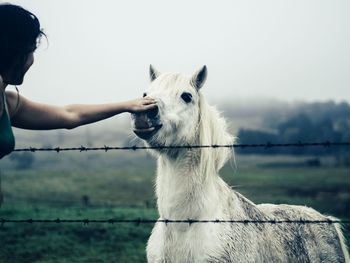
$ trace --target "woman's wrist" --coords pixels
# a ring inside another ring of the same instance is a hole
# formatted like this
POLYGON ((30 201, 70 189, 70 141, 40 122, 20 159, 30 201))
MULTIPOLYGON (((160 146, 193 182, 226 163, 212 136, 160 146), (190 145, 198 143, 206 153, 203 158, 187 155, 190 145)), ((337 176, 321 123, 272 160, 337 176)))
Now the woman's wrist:
POLYGON ((118 103, 119 105, 118 104, 119 108, 118 106, 120 112, 129 112, 130 114, 131 110, 130 103, 129 101, 127 101, 118 103))

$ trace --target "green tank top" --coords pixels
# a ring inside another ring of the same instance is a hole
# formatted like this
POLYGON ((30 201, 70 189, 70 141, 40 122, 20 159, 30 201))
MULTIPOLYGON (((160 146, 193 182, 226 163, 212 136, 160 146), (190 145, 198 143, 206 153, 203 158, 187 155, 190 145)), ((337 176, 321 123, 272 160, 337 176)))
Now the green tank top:
POLYGON ((15 139, 13 133, 11 124, 6 108, 6 103, 4 91, 2 95, 3 99, 3 107, 2 114, 0 117, 0 159, 2 158, 13 151, 15 146, 15 139))

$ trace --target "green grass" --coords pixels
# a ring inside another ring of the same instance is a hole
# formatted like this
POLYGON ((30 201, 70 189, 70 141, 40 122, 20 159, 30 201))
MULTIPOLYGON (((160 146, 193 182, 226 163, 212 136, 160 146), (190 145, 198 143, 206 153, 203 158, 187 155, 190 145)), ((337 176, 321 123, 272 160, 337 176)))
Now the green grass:
MULTIPOLYGON (((151 232, 153 224, 143 224, 138 226, 131 223, 100 224, 96 223, 90 223, 86 225, 79 223, 59 224, 55 223, 33 224, 22 224, 6 223, 0 229, 0 238, 1 242, 0 253, 0 262, 12 263, 13 262, 37 262, 35 263, 49 262, 146 262, 145 251, 145 245, 151 232)), ((47 208, 9 207, 2 208, 1 216, 5 218, 19 219, 28 218, 45 219, 49 218, 53 219, 58 217, 63 218, 83 219, 88 218, 101 219, 112 218, 119 219, 142 218, 153 219, 157 218, 157 211, 153 209, 131 208, 85 208, 51 209, 47 208)))
MULTIPOLYGON (((41 171, 37 170, 7 171, 1 173, 4 203, 0 210, 0 217, 10 219, 58 219, 107 219, 111 218, 126 219, 135 219, 140 218, 157 219, 154 194, 154 169, 124 168, 116 170, 61 171, 41 171), (82 201, 84 195, 89 197, 88 203, 82 201)), ((0 262, 9 263, 90 262, 146 262, 144 249, 154 224, 99 224, 91 223, 87 225, 77 223, 71 224, 57 223, 31 224, 19 224, 7 223, 0 227, 0 262)), ((256 203, 285 203, 311 206, 321 212, 345 219, 350 218, 350 173, 348 168, 328 168, 324 167, 314 168, 264 168, 238 169, 236 172, 226 166, 221 173, 224 180, 236 190, 256 203)), ((350 239, 348 228, 344 234, 350 239)))
POLYGON ((89 204, 94 207, 118 206, 129 207, 142 207, 154 202, 155 198, 153 188, 154 171, 150 169, 130 168, 117 170, 57 171, 23 170, 25 171, 11 171, 3 172, 2 177, 3 192, 6 204, 18 204, 45 205, 59 207, 78 206, 82 204, 82 196, 89 196, 89 204))
POLYGON ((323 213, 339 217, 350 217, 350 168, 317 167, 301 168, 294 167, 292 168, 256 168, 240 170, 233 172, 229 169, 223 169, 222 176, 229 185, 234 186, 233 189, 241 193, 256 203, 279 203, 303 205, 312 207, 323 213))

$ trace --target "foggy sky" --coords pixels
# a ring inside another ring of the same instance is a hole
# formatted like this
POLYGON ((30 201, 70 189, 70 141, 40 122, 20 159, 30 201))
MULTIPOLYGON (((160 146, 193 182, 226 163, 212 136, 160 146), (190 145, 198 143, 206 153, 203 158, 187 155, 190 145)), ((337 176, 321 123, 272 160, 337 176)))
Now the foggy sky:
POLYGON ((286 1, 282 0, 206 1, 179 0, 175 1, 158 1, 73 0, 20 0, 9 2, 21 5, 37 15, 48 38, 48 44, 44 38, 35 55, 35 63, 26 76, 24 84, 19 87, 21 94, 35 101, 61 105, 73 103, 99 103, 119 101, 140 97, 148 85, 148 67, 151 63, 161 72, 173 71, 191 75, 205 63, 208 68, 208 79, 203 89, 204 94, 211 99, 222 99, 229 100, 252 98, 272 98, 290 101, 301 100, 313 101, 318 100, 324 101, 330 99, 350 101, 350 0, 300 0, 286 1))

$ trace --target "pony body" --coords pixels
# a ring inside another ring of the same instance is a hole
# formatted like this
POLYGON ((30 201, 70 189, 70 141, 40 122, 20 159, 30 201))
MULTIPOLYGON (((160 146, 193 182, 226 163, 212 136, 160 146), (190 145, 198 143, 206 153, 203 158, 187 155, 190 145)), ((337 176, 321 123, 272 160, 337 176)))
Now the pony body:
MULTIPOLYGON (((147 262, 293 262, 350 262, 339 224, 299 224, 295 223, 275 224, 249 223, 245 224, 225 223, 156 223, 147 245, 147 262)), ((233 150, 226 148, 194 148, 190 149, 162 149, 152 152, 158 157, 157 164, 156 195, 160 219, 184 220, 188 219, 205 220, 325 220, 329 218, 310 208, 302 206, 263 204, 257 205, 229 187, 219 176, 219 170, 232 155, 233 150)), ((208 105, 200 91, 206 79, 207 69, 203 67, 191 77, 173 73, 161 74, 151 66, 150 70, 151 84, 145 95, 156 99, 158 103, 157 112, 134 115, 135 133, 143 139, 148 146, 175 145, 222 145, 233 144, 234 139, 227 131, 225 121, 214 107, 208 105)))

